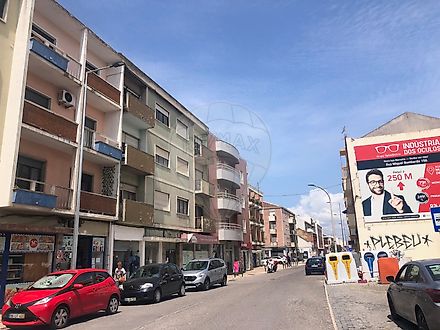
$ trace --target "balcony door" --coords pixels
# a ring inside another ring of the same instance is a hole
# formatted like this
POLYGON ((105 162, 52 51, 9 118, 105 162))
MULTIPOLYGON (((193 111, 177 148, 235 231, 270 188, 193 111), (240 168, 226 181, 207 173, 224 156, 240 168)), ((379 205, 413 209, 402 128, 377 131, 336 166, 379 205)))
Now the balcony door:
POLYGON ((27 190, 43 192, 44 190, 44 182, 45 162, 40 161, 36 160, 23 156, 19 155, 18 160, 16 178, 16 184, 19 188, 27 190))

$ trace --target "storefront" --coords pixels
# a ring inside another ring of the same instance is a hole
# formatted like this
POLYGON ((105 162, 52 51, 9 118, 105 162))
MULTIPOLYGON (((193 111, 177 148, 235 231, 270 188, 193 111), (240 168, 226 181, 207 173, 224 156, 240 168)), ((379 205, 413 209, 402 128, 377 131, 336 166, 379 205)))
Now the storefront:
POLYGON ((114 234, 113 257, 113 271, 117 266, 117 262, 121 261, 123 266, 129 274, 133 273, 136 269, 145 264, 144 245, 146 244, 143 240, 144 228, 130 227, 127 226, 113 225, 114 234))
POLYGON ((185 241, 181 237, 182 232, 174 230, 150 228, 145 228, 145 235, 143 239, 145 243, 145 263, 155 263, 170 262, 175 264, 180 267, 183 265, 182 254, 182 245, 185 241))
POLYGON ((53 264, 56 239, 56 235, 14 233, 2 232, 0 235, 0 258, 1 264, 0 293, 0 300, 3 296, 5 302, 18 289, 25 288, 30 284, 53 270, 53 264))
POLYGON ((213 236, 195 233, 186 234, 185 233, 180 237, 187 242, 182 245, 183 265, 187 264, 190 260, 195 259, 209 258, 211 256, 218 256, 217 252, 214 248, 218 242, 217 238, 213 236))

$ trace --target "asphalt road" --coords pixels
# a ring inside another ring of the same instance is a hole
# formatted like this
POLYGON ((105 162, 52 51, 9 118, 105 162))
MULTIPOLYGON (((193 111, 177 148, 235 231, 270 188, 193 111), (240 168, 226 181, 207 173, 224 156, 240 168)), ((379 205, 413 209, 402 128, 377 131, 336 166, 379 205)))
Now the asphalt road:
POLYGON ((324 276, 305 276, 303 266, 282 270, 272 274, 268 274, 260 272, 230 281, 226 287, 216 287, 204 292, 189 292, 183 297, 171 297, 157 304, 148 304, 125 306, 120 306, 120 313, 106 317, 103 313, 72 321, 68 329, 115 329, 119 330, 164 329, 189 329, 193 330, 202 329, 232 329, 238 327, 242 329, 333 329, 323 285, 324 276))

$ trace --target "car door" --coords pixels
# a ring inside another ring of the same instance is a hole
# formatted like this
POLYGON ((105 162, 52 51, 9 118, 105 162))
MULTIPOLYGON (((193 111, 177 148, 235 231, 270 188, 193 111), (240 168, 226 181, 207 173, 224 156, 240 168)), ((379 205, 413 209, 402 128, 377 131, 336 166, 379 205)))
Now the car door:
POLYGON ((172 284, 170 280, 170 271, 168 265, 164 265, 161 267, 160 274, 160 286, 162 293, 163 296, 166 296, 171 294, 172 290, 172 284))
POLYGON ((83 315, 87 314, 92 313, 96 310, 96 287, 94 281, 94 272, 88 272, 81 274, 74 280, 73 285, 82 283, 83 287, 78 289, 73 289, 72 309, 76 309, 82 311, 77 315, 83 315))
POLYGON ((178 293, 180 289, 180 287, 182 283, 182 276, 178 269, 176 265, 172 264, 169 264, 168 266, 170 277, 170 286, 171 294, 178 293))
POLYGON ((216 268, 215 264, 215 260, 210 260, 208 268, 208 275, 211 283, 216 283, 217 279, 216 268))
POLYGON ((403 283, 401 288, 402 306, 402 316, 412 321, 416 321, 415 316, 415 307, 418 301, 420 294, 420 288, 423 283, 423 279, 421 275, 421 271, 419 266, 415 264, 409 265, 405 275, 405 279, 403 283))
POLYGON ((95 271, 95 276, 96 296, 97 304, 96 308, 98 308, 98 310, 106 309, 112 293, 110 289, 110 286, 114 286, 114 285, 113 281, 109 281, 107 280, 110 276, 107 272, 97 271, 96 273, 95 271))
POLYGON ((215 276, 215 283, 220 283, 222 279, 221 272, 221 262, 220 264, 219 260, 216 259, 214 260, 213 261, 215 276))
POLYGON ((402 290, 403 284, 405 280, 406 273, 408 269, 408 265, 404 265, 399 271, 397 275, 396 274, 395 282, 390 284, 391 292, 390 292, 393 303, 397 313, 403 316, 404 311, 402 309, 404 308, 403 303, 403 294, 402 290))

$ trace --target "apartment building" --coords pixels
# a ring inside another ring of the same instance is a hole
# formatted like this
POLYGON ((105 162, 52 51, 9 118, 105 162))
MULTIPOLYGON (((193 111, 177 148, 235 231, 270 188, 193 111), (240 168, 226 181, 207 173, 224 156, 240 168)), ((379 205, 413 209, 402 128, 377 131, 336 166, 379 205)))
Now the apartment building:
POLYGON ((264 257, 264 249, 265 237, 263 211, 263 192, 257 188, 256 188, 248 184, 248 192, 249 214, 250 228, 252 247, 252 259, 253 267, 262 266, 261 262, 264 257))
POLYGON ((286 208, 269 202, 263 202, 263 209, 265 234, 265 253, 269 255, 288 255, 293 256, 297 248, 296 230, 295 225, 296 223, 295 214, 286 208))
POLYGON ((350 236, 350 244, 361 251, 376 250, 387 250, 398 256, 412 259, 437 258, 440 250, 440 238, 434 230, 430 209, 440 205, 439 187, 440 181, 440 166, 438 162, 440 141, 440 119, 409 112, 400 115, 365 135, 359 138, 346 137, 344 150, 340 152, 342 158, 343 184, 350 236))

